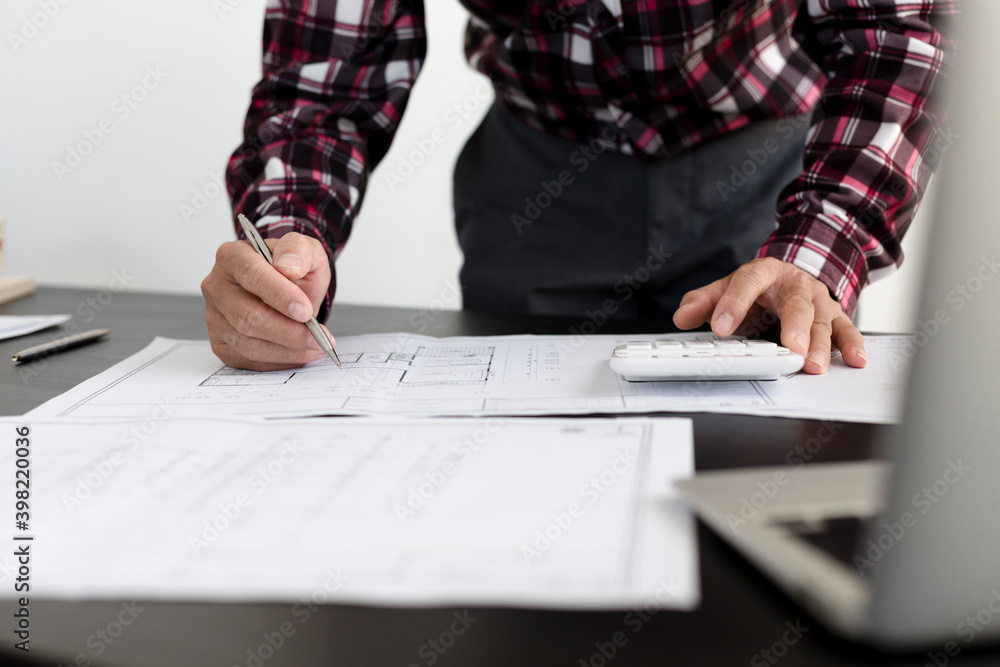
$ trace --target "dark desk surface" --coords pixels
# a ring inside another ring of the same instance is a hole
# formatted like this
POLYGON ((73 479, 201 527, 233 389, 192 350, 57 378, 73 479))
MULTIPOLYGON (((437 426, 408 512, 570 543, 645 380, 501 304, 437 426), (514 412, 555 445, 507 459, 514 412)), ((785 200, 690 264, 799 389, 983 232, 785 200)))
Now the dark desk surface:
MULTIPOLYGON (((262 667, 313 665, 568 665, 771 665, 758 653, 781 641, 788 622, 809 629, 781 658, 781 665, 924 665, 927 655, 885 656, 833 638, 706 529, 699 527, 702 604, 695 612, 659 611, 638 627, 624 612, 553 612, 510 609, 469 609, 475 622, 441 655, 427 645, 449 629, 455 609, 408 610, 353 606, 323 606, 305 624, 291 614, 291 604, 232 605, 137 602, 145 610, 109 645, 93 635, 117 619, 120 603, 32 601, 31 657, 70 665, 80 655, 99 665, 204 665, 262 667), (250 654, 286 621, 292 621, 295 632, 265 661, 259 662, 250 654), (598 652, 620 631, 627 640, 608 661, 598 652)), ((42 287, 36 295, 0 307, 0 315, 71 313, 81 330, 105 326, 113 330, 108 340, 20 367, 0 361, 0 415, 19 415, 144 347, 155 335, 207 339, 202 302, 198 297, 42 287)), ((782 465, 788 452, 814 435, 821 423, 808 420, 693 414, 697 469, 702 470, 740 466, 782 465)), ((336 335, 413 330, 433 336, 529 333, 564 334, 579 321, 337 305, 329 322, 336 335)), ((868 457, 871 427, 846 423, 813 461, 853 460, 868 457)), ((51 339, 51 331, 0 342, 0 359, 7 359, 16 351, 51 339)), ((959 665, 1000 665, 1000 654, 961 654, 959 665)), ((650 332, 651 326, 609 322, 601 333, 650 332)), ((9 623, 3 623, 2 657, 10 656, 13 641, 9 623)), ((0 613, 10 620, 11 602, 1 601, 0 613)))

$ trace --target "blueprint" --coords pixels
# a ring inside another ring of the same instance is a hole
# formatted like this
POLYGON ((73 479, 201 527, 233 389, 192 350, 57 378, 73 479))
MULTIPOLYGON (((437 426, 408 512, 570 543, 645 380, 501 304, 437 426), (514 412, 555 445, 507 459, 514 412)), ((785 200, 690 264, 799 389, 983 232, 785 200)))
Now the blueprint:
MULTIPOLYGON (((1 419, 6 433, 18 428, 31 449, 31 503, 14 543, 32 549, 31 598, 281 601, 303 606, 328 602, 394 605, 510 605, 552 608, 692 608, 699 600, 694 521, 680 503, 672 482, 694 474, 691 421, 684 419, 508 419, 504 418, 399 420, 341 419, 284 420, 202 419, 49 421, 21 418, 1 419)), ((0 450, 0 468, 15 470, 15 447, 0 450)), ((14 497, 14 475, 0 480, 0 492, 14 497)), ((11 584, 0 595, 16 595, 11 584)))
POLYGON ((615 346, 634 339, 706 337, 702 334, 630 336, 511 336, 439 338, 399 333, 340 337, 337 346, 343 370, 325 358, 291 370, 258 372, 228 368, 215 357, 207 342, 156 338, 146 349, 29 413, 35 417, 104 418, 147 417, 159 411, 175 417, 240 416, 269 418, 330 415, 413 416, 552 415, 676 412, 715 412, 891 423, 900 415, 906 376, 908 336, 879 336, 866 338, 870 366, 862 370, 848 368, 837 355, 825 376, 798 374, 774 381, 628 382, 611 370, 608 361, 615 346))

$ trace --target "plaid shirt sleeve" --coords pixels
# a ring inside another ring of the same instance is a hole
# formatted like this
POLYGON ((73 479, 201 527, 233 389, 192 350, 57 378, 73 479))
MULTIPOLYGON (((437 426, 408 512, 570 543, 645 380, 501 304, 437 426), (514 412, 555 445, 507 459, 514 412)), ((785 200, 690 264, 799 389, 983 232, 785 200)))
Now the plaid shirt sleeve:
MULTIPOLYGON (((279 237, 293 231, 316 237, 325 248, 335 277, 334 260, 350 233, 353 220, 363 198, 369 174, 387 151, 427 51, 422 0, 268 0, 263 35, 263 78, 254 88, 244 128, 244 141, 230 159, 225 180, 233 205, 236 234, 243 237, 234 214, 241 211, 254 221, 264 237, 279 237)), ((319 314, 322 320, 328 314, 337 282, 334 276, 319 314)))
POLYGON ((799 21, 805 23, 803 45, 830 75, 813 117, 805 152, 804 173, 780 194, 777 211, 778 227, 758 254, 788 261, 823 281, 848 314, 853 314, 860 290, 870 281, 892 272, 902 261, 901 238, 911 220, 936 163, 954 139, 940 124, 941 112, 932 98, 953 45, 939 23, 956 10, 955 3, 912 0, 810 0, 803 2, 799 21))

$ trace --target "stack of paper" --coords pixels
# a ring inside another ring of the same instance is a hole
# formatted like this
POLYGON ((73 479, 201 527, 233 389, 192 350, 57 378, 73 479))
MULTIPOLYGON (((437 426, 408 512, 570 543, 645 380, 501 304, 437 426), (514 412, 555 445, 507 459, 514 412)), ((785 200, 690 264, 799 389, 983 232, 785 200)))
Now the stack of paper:
MULTIPOLYGON (((465 604, 569 608, 692 607, 699 600, 692 518, 680 507, 672 482, 693 475, 691 420, 641 417, 571 419, 539 416, 699 411, 886 422, 898 418, 911 342, 907 337, 868 337, 869 368, 854 371, 836 359, 825 377, 800 374, 771 382, 627 383, 608 368, 611 351, 626 339, 613 336, 521 336, 436 339, 402 333, 339 338, 341 370, 325 359, 293 370, 260 373, 232 369, 221 364, 204 341, 157 339, 146 349, 24 416, 3 421, 6 430, 27 429, 30 446, 30 511, 18 545, 45 544, 33 553, 32 595, 59 598, 159 598, 213 600, 278 600, 299 604, 332 601, 392 605, 465 604)), ((3 469, 18 469, 16 448, 0 449, 3 469)), ((13 478, 0 482, 0 493, 14 497, 13 478)))

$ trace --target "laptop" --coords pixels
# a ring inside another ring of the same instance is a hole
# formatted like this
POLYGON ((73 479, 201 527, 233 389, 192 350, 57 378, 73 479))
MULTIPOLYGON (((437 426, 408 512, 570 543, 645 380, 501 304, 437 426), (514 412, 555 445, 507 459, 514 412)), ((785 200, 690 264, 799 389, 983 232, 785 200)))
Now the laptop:
POLYGON ((947 150, 947 163, 936 177, 941 179, 921 311, 903 422, 879 434, 879 461, 704 473, 678 485, 697 515, 819 621, 838 634, 886 649, 935 648, 946 660, 974 641, 976 645, 1000 638, 1000 333, 1000 119, 999 39, 992 33, 1000 22, 1000 3, 965 3, 960 21, 962 62, 953 70, 956 80, 949 104, 960 139, 947 150))

